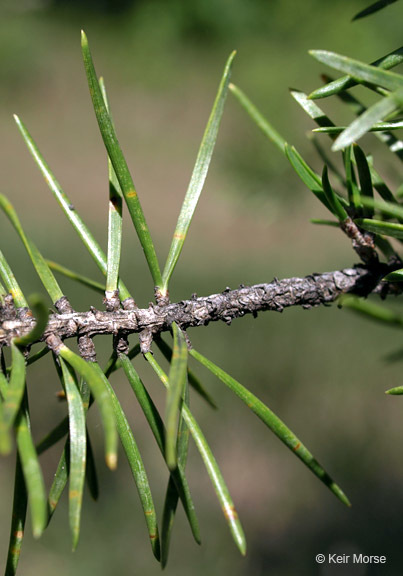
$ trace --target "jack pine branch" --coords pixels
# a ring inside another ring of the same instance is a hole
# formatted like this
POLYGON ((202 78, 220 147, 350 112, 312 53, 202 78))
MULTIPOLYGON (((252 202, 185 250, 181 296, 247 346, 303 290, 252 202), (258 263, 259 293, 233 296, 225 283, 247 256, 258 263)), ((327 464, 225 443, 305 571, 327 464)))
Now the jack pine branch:
MULTIPOLYGON (((385 275, 399 267, 400 263, 383 264, 378 262, 372 265, 358 265, 350 268, 319 274, 312 274, 302 278, 275 279, 271 282, 249 286, 241 286, 234 290, 227 288, 222 292, 204 297, 198 297, 194 294, 191 299, 159 306, 152 303, 145 309, 136 308, 131 310, 101 311, 91 307, 90 311, 59 314, 50 314, 47 326, 38 341, 46 341, 49 348, 67 338, 77 337, 81 340, 103 334, 139 334, 141 350, 144 354, 149 351, 154 338, 164 332, 170 330, 174 321, 183 331, 191 327, 204 326, 211 322, 220 320, 230 324, 232 320, 248 314, 256 316, 258 312, 269 311, 281 312, 286 308, 293 306, 301 306, 306 309, 322 305, 328 305, 345 293, 366 297, 373 292, 383 296, 400 291, 399 285, 381 282, 385 275), (52 340, 53 335, 59 338, 52 340)), ((36 320, 29 314, 20 312, 12 319, 5 306, 0 308, 0 346, 9 345, 14 338, 23 336, 32 330, 36 320)))

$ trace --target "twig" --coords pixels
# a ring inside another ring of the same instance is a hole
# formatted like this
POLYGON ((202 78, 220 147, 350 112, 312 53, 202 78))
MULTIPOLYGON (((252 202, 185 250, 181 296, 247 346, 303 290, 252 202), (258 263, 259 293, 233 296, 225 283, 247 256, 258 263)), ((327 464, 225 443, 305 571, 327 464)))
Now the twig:
MULTIPOLYGON (((149 351, 154 338, 162 332, 170 330, 173 321, 184 330, 191 327, 206 325, 210 322, 221 320, 229 324, 234 319, 250 314, 256 316, 258 312, 268 310, 282 312, 286 307, 301 306, 306 309, 323 304, 330 304, 343 294, 349 293, 365 296, 371 293, 377 293, 383 296, 391 292, 396 293, 400 291, 399 285, 381 283, 381 278, 393 269, 397 265, 378 264, 374 266, 358 265, 352 268, 320 274, 313 274, 303 278, 274 279, 271 283, 251 286, 241 286, 233 291, 227 288, 221 293, 203 297, 193 295, 191 299, 158 306, 151 303, 149 307, 144 309, 136 308, 125 310, 121 309, 109 312, 91 308, 90 311, 55 314, 50 315, 48 324, 40 340, 45 341, 52 333, 61 339, 91 337, 102 334, 123 335, 139 333, 143 353, 149 351)), ((0 346, 10 345, 12 339, 23 335, 32 330, 35 320, 28 314, 21 315, 17 313, 16 318, 10 318, 9 307, 0 307, 0 346)))

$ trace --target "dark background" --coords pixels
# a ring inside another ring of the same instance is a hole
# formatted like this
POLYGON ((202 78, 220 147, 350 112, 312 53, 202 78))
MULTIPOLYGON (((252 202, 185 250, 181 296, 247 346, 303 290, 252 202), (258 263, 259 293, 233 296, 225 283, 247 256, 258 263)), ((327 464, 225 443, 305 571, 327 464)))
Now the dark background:
MULTIPOLYGON (((296 144, 318 171, 322 168, 305 136, 313 125, 287 93, 290 85, 308 92, 318 86, 323 68, 306 53, 311 48, 324 48, 370 62, 401 45, 401 2, 370 18, 351 24, 352 15, 369 4, 369 0, 306 1, 262 0, 87 1, 0 0, 0 56, 1 190, 13 202, 26 229, 46 256, 100 280, 99 273, 62 215, 23 144, 11 115, 20 114, 72 202, 105 246, 107 210, 107 172, 105 154, 93 114, 80 55, 80 28, 88 35, 98 73, 105 77, 118 134, 134 177, 161 264, 164 260, 226 58, 232 49, 238 49, 232 79, 250 96, 290 143, 296 144)), ((231 326, 215 325, 188 333, 195 347, 255 392, 298 434, 352 500, 353 508, 347 509, 234 397, 203 369, 193 365, 217 401, 220 411, 214 413, 194 395, 191 405, 217 457, 242 520, 248 543, 248 555, 242 560, 233 544, 199 456, 192 445, 188 467, 190 484, 200 518, 203 547, 194 545, 181 509, 178 514, 167 575, 263 575, 402 574, 401 552, 403 496, 403 407, 400 399, 385 396, 384 389, 401 384, 401 364, 385 362, 386 355, 401 346, 400 334, 334 307, 309 311, 295 310, 239 320, 231 326), (387 566, 315 566, 315 554, 333 552, 387 555, 387 566)), ((311 226, 308 218, 328 216, 301 183, 284 157, 259 133, 230 94, 208 179, 170 288, 173 300, 217 292, 223 288, 350 266, 357 261, 347 239, 337 230, 311 226)), ((20 575, 158 574, 160 569, 152 557, 135 488, 123 454, 117 471, 111 474, 103 464, 101 426, 95 409, 88 418, 95 445, 102 494, 96 505, 86 493, 80 545, 72 555, 65 497, 42 540, 33 542, 28 521, 20 568, 20 575)), ((48 357, 30 369, 29 380, 33 433, 38 440, 57 422, 67 409, 54 398, 59 385, 48 357)), ((112 380, 128 414, 145 461, 159 513, 162 509, 167 475, 146 424, 123 378, 117 374, 112 380)), ((152 300, 152 284, 130 223, 126 221, 121 273, 141 306, 152 300)), ((26 294, 42 289, 22 248, 6 219, 0 216, 0 243, 26 294)), ((13 456, 0 461, 0 570, 5 564, 11 511, 13 456)), ((61 285, 78 310, 101 305, 101 298, 61 278, 61 285)), ((373 137, 364 139, 364 147, 386 159, 380 171, 392 187, 399 183, 398 165, 388 158, 373 137)), ((150 368, 140 358, 135 362, 159 407, 164 408, 164 394, 150 368)), ((51 482, 61 449, 61 444, 42 459, 48 486, 51 482)), ((338 124, 350 117, 334 102, 322 104, 338 124)), ((110 342, 98 341, 101 362, 109 354, 110 342)))

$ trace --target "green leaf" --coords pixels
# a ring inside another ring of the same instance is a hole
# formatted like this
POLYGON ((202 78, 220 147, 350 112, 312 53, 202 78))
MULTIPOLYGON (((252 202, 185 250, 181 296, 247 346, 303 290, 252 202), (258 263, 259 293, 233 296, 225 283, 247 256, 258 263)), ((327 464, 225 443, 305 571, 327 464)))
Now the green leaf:
MULTIPOLYGON (((187 426, 199 451, 221 506, 225 518, 228 524, 230 531, 235 542, 242 555, 246 555, 246 542, 242 527, 232 500, 221 472, 210 448, 198 424, 186 403, 182 403, 182 415, 187 426)), ((146 356, 148 361, 166 388, 169 387, 168 377, 156 361, 152 354, 148 353, 146 356)))
POLYGON ((295 90, 291 90, 290 92, 293 97, 300 105, 305 111, 316 123, 321 129, 332 130, 335 126, 334 124, 326 114, 311 100, 308 97, 304 92, 295 90))
POLYGON ((177 464, 177 457, 176 450, 178 423, 183 394, 185 389, 187 377, 187 344, 182 330, 174 323, 172 324, 174 340, 174 344, 170 370, 169 373, 169 384, 166 402, 166 429, 167 433, 166 438, 166 455, 168 467, 172 470, 176 468, 177 464))
POLYGON ((225 518, 229 526, 230 531, 235 542, 242 555, 246 555, 246 542, 243 530, 238 515, 222 474, 210 448, 197 422, 186 405, 187 404, 183 404, 183 417, 203 460, 209 476, 215 490, 225 518))
MULTIPOLYGON (((311 93, 308 98, 313 100, 330 96, 335 95, 357 85, 357 84, 352 77, 348 75, 333 81, 329 81, 326 85, 319 88, 311 93)), ((399 49, 395 50, 370 64, 371 66, 375 66, 385 70, 388 70, 398 65, 403 62, 403 49, 401 46, 399 49)))
POLYGON ((334 227, 339 228, 339 222, 337 221, 322 219, 310 219, 310 222, 313 224, 318 225, 322 225, 334 227))
POLYGON ((387 394, 394 395, 402 395, 403 393, 403 386, 398 386, 400 387, 395 387, 386 391, 385 393, 387 394))
MULTIPOLYGON (((16 123, 28 148, 46 181, 55 198, 95 262, 105 276, 107 272, 107 260, 105 255, 98 243, 75 209, 72 203, 61 187, 46 163, 37 146, 25 126, 19 118, 15 116, 16 123)), ((121 280, 119 285, 120 297, 123 300, 131 296, 121 280)))
POLYGON ((178 500, 178 494, 174 483, 171 477, 169 479, 165 496, 162 521, 161 538, 161 567, 165 568, 167 564, 172 530, 177 508, 178 500))
POLYGON ((376 246, 383 254, 388 261, 392 258, 396 259, 398 257, 390 242, 385 238, 379 235, 374 237, 374 242, 376 246))
POLYGON ((153 553, 156 559, 160 561, 160 543, 158 531, 158 526, 155 508, 147 476, 141 456, 128 422, 124 412, 114 391, 98 364, 95 364, 95 369, 99 378, 101 378, 110 395, 110 404, 113 409, 120 439, 128 461, 133 477, 135 481, 144 513, 148 529, 150 541, 153 553))
POLYGON ((284 153, 286 141, 268 121, 264 117, 260 112, 244 93, 236 86, 230 82, 229 89, 249 115, 258 127, 268 139, 272 142, 284 153))
MULTIPOLYGON (((2 283, 0 281, 0 303, 1 303, 3 299, 7 294, 7 292, 2 283)), ((1 274, 0 276, 1 278, 1 274)))
MULTIPOLYGON (((70 462, 72 454, 72 449, 70 443, 70 434, 64 445, 48 496, 48 524, 49 524, 57 507, 68 480, 70 473, 70 462)), ((90 395, 89 388, 83 379, 81 382, 81 401, 85 414, 88 408, 90 395)), ((52 436, 57 440, 55 432, 58 428, 62 432, 65 423, 65 435, 69 430, 71 422, 67 416, 52 433, 48 436, 49 440, 52 436)), ((87 471, 90 468, 90 473, 94 473, 90 466, 94 466, 94 463, 88 464, 88 456, 86 459, 86 466, 85 473, 87 478, 91 483, 94 479, 88 478, 87 471)), ((78 509, 75 502, 70 513, 71 508, 69 505, 69 515, 75 516, 76 521, 78 509)), ((77 469, 71 478, 71 482, 78 481, 78 487, 80 483, 78 480, 80 471, 77 469)), ((60 378, 63 384, 63 388, 65 389, 63 374, 57 363, 55 363, 60 378)), ((88 433, 86 434, 87 457, 91 449, 90 445, 88 433)), ((93 487, 90 487, 91 493, 93 487)), ((70 522, 73 523, 73 517, 70 522)), ((74 541, 74 533, 73 535, 73 543, 74 541)), ((61 363, 64 360, 60 359, 61 363)))
POLYGON ((308 52, 317 60, 352 77, 358 82, 367 82, 377 86, 383 87, 387 90, 394 91, 403 88, 403 79, 401 75, 366 64, 351 58, 323 50, 312 50, 308 52))
MULTIPOLYGON (((403 128, 403 121, 397 121, 395 122, 383 122, 373 125, 367 132, 382 132, 390 130, 395 130, 403 128)), ((333 126, 313 129, 313 132, 318 133, 324 133, 332 135, 339 134, 348 129, 348 126, 333 126)))
POLYGON ((6 455, 10 453, 12 447, 10 431, 9 427, 8 427, 4 417, 4 411, 2 391, 3 391, 6 397, 6 395, 8 384, 6 379, 0 369, 0 383, 1 381, 0 390, 0 455, 6 455))
POLYGON ((5 573, 5 576, 15 576, 17 572, 17 568, 21 551, 24 534, 28 497, 22 469, 20 457, 17 452, 14 485, 14 491, 12 515, 9 543, 5 573))
POLYGON ((82 400, 83 405, 85 414, 86 414, 93 399, 91 397, 91 390, 87 382, 82 378, 80 378, 80 383, 79 387, 80 393, 82 400))
POLYGON ((17 448, 20 457, 22 469, 29 498, 33 534, 35 538, 39 538, 46 526, 47 520, 47 501, 44 482, 41 470, 31 434, 29 416, 27 396, 25 394, 22 407, 18 414, 15 424, 17 448))
MULTIPOLYGON (((107 378, 114 372, 122 367, 122 363, 120 359, 115 352, 111 356, 106 365, 104 371, 104 373, 107 378)), ((136 344, 129 352, 127 355, 129 359, 135 358, 141 351, 140 344, 136 344)))
MULTIPOLYGON (((179 496, 178 491, 176 488, 174 478, 170 476, 167 487, 163 511, 161 538, 161 567, 163 568, 167 565, 168 558, 171 535, 173 527, 179 496)), ((184 420, 182 413, 181 413, 179 421, 177 450, 178 456, 178 469, 185 471, 188 455, 189 431, 184 420)), ((189 406, 189 387, 187 383, 185 390, 183 401, 189 406)), ((200 538, 198 541, 200 545, 200 538)))
POLYGON ((403 96, 403 89, 400 89, 379 101, 368 109, 366 111, 350 124, 350 126, 339 135, 332 148, 333 151, 341 150, 356 141, 372 128, 375 124, 381 121, 394 112, 402 108, 403 96))
POLYGON ((395 218, 403 222, 403 207, 395 202, 386 202, 367 197, 362 198, 362 203, 366 206, 370 208, 374 208, 378 210, 383 214, 388 217, 395 218))
POLYGON ((400 270, 396 270, 390 273, 383 278, 384 281, 393 282, 403 282, 403 269, 398 269, 400 270))
POLYGON ((33 329, 27 334, 21 337, 13 339, 15 344, 21 347, 25 347, 39 340, 46 328, 48 322, 49 310, 41 295, 34 294, 30 296, 28 302, 30 309, 35 317, 36 323, 33 329))
POLYGON ((48 266, 45 260, 35 245, 26 235, 23 229, 16 213, 13 207, 6 197, 0 194, 0 207, 9 219, 15 229, 20 237, 31 260, 39 276, 53 303, 57 302, 61 298, 63 297, 63 293, 48 266))
MULTIPOLYGON (((90 438, 88 430, 86 430, 86 468, 85 475, 87 483, 91 496, 95 500, 97 500, 99 493, 97 474, 94 456, 90 438)), ((81 378, 80 383, 80 392, 85 413, 86 415, 92 401, 90 388, 85 380, 81 378)))
MULTIPOLYGON (((121 354, 120 361, 129 382, 134 392, 154 436, 165 461, 166 461, 165 447, 166 439, 166 433, 164 425, 157 409, 137 373, 133 365, 127 355, 121 354)), ((200 537, 199 528, 194 506, 187 481, 184 472, 184 468, 178 464, 178 467, 171 471, 172 482, 174 483, 175 491, 181 499, 194 537, 196 542, 200 543, 200 537)))
MULTIPOLYGON (((314 121, 323 129, 331 131, 334 127, 333 123, 330 119, 319 106, 307 98, 306 94, 300 91, 292 90, 291 93, 294 98, 314 121)), ((347 186, 348 193, 350 202, 357 208, 359 205, 359 191, 355 183, 353 171, 351 165, 351 156, 350 151, 346 151, 344 155, 346 175, 346 180, 342 179, 343 185, 347 186)), ((322 186, 329 204, 331 211, 342 220, 348 217, 342 205, 346 201, 343 197, 336 195, 331 189, 326 173, 326 190, 323 183, 324 175, 322 173, 322 186)), ((330 137, 333 139, 332 133, 329 132, 330 137)))
POLYGON ((26 380, 26 373, 25 360, 22 353, 13 341, 11 344, 12 359, 10 380, 6 390, 3 408, 3 420, 7 429, 10 429, 14 422, 20 409, 22 400, 24 395, 26 380))
POLYGON ((204 133, 194 168, 186 195, 182 206, 165 266, 162 277, 163 282, 162 289, 163 294, 167 292, 169 281, 179 257, 195 210, 205 181, 213 152, 215 144, 227 94, 232 65, 236 52, 234 51, 230 56, 226 64, 213 107, 204 133))
POLYGON ((130 360, 127 355, 121 354, 119 359, 122 367, 128 380, 145 416, 159 448, 165 459, 165 441, 166 435, 165 428, 160 415, 154 403, 148 393, 130 360))
POLYGON ((0 400, 0 455, 6 455, 10 454, 12 447, 12 443, 9 429, 8 429, 4 423, 3 416, 3 410, 2 403, 0 400))
POLYGON ((389 309, 379 305, 369 300, 360 298, 350 295, 344 295, 338 299, 338 307, 348 308, 362 315, 369 317, 373 320, 375 320, 384 324, 393 325, 400 327, 403 327, 403 319, 400 315, 389 309))
POLYGON ((92 498, 96 501, 99 495, 99 490, 97 474, 94 455, 90 437, 87 430, 87 440, 86 469, 85 476, 88 488, 90 492, 92 498))
MULTIPOLYGON (((294 98, 314 121, 318 125, 329 132, 330 137, 333 139, 332 131, 334 127, 333 123, 320 107, 315 103, 308 99, 306 94, 300 91, 292 90, 291 93, 294 98)), ((351 165, 351 160, 350 151, 347 151, 344 155, 346 175, 346 181, 342 181, 343 185, 347 185, 350 202, 357 208, 359 204, 359 191, 355 184, 353 171, 351 165)), ((322 186, 332 211, 336 215, 342 220, 346 218, 347 214, 341 204, 346 201, 342 197, 338 197, 331 189, 326 172, 326 191, 323 183, 324 176, 322 173, 322 186), (343 218, 341 216, 342 212, 345 214, 343 218)))
POLYGON ((21 290, 17 281, 1 250, 0 251, 0 275, 5 285, 7 290, 12 296, 15 304, 17 308, 28 307, 27 301, 24 295, 21 290))
POLYGON ((378 0, 365 9, 356 14, 353 18, 353 21, 367 16, 372 14, 396 2, 398 0, 378 0))
MULTIPOLYGON (((122 194, 117 177, 109 157, 108 158, 109 190, 109 208, 108 231, 107 271, 106 288, 106 298, 108 298, 108 293, 112 293, 117 290, 118 284, 119 269, 121 252, 122 228, 122 194)), ((104 80, 100 78, 99 83, 106 108, 110 115, 110 110, 104 80)))
MULTIPOLYGON (((383 123, 374 126, 370 131, 374 131, 375 136, 387 146, 391 152, 397 156, 403 162, 403 143, 390 131, 385 130, 381 132, 377 131, 377 126, 387 125, 387 123, 383 123)), ((361 116, 368 108, 355 96, 348 92, 342 91, 337 94, 338 98, 351 109, 356 116, 361 116)), ((328 80, 332 80, 327 76, 323 77, 328 80)), ((403 60, 403 48, 402 50, 402 62, 403 60)), ((373 166, 371 172, 374 172, 373 166)), ((346 128, 342 128, 343 131, 346 128)))
POLYGON ((310 168, 293 146, 286 144, 285 147, 285 153, 295 171, 303 182, 325 206, 328 210, 332 211, 323 189, 320 177, 310 168))
POLYGON ((88 384, 93 395, 98 404, 104 428, 105 438, 105 457, 107 465, 111 469, 115 469, 117 465, 117 434, 115 416, 111 403, 111 395, 109 390, 105 383, 104 379, 99 376, 96 363, 87 362, 68 348, 63 344, 59 350, 59 354, 69 365, 73 367, 88 384))
MULTIPOLYGON (((94 363, 92 367, 102 381, 110 396, 110 404, 113 410, 120 439, 130 466, 139 494, 148 527, 150 540, 153 552, 156 558, 159 559, 160 554, 158 530, 155 510, 149 485, 143 462, 133 435, 121 406, 112 388, 102 372, 98 364, 94 363)), ((65 436, 68 431, 68 418, 66 417, 42 440, 38 446, 38 451, 43 452, 65 436)), ((64 454, 60 460, 56 478, 59 482, 59 486, 55 488, 53 495, 56 503, 66 483, 68 474, 66 466, 68 466, 68 447, 65 447, 64 454)), ((96 498, 98 492, 97 487, 93 485, 93 496, 96 498)), ((87 462, 93 461, 87 452, 87 462)), ((96 483, 96 474, 90 481, 96 483)), ((87 448, 90 449, 90 443, 87 441, 87 448)))
POLYGON ((356 180, 354 168, 352 162, 352 151, 351 147, 347 147, 343 152, 343 157, 346 179, 346 185, 348 196, 349 201, 349 205, 353 212, 357 216, 362 216, 362 210, 361 195, 357 185, 356 180))
POLYGON ((69 458, 70 483, 69 488, 69 514, 70 528, 72 533, 73 551, 77 546, 79 537, 82 502, 86 467, 86 435, 85 414, 82 400, 73 371, 65 363, 61 357, 60 362, 68 405, 69 417, 69 447, 70 451, 69 458))
POLYGON ((105 290, 105 285, 95 281, 65 267, 55 262, 50 260, 45 260, 50 269, 61 274, 66 277, 78 282, 87 287, 99 293, 104 294, 105 290))
POLYGON ((322 186, 329 204, 331 208, 332 213, 342 222, 348 218, 348 214, 343 207, 338 197, 331 187, 328 176, 327 167, 326 164, 323 169, 322 178, 322 186))
MULTIPOLYGON (((331 150, 340 150, 353 142, 370 130, 384 130, 396 128, 400 128, 400 122, 388 123, 385 127, 379 126, 378 122, 390 113, 384 111, 388 108, 387 104, 380 105, 376 108, 372 107, 373 113, 367 111, 359 116, 356 121, 352 123, 350 127, 343 129, 335 126, 328 116, 311 100, 302 92, 292 89, 291 94, 313 120, 317 123, 320 128, 315 130, 315 132, 325 132, 333 138, 337 133, 342 132, 331 150), (379 117, 375 116, 379 113, 379 117)), ((393 96, 393 102, 396 98, 398 103, 402 99, 398 96, 393 96)))
MULTIPOLYGON (((373 167, 371 167, 371 178, 373 186, 378 193, 381 197, 381 198, 387 202, 395 203, 397 202, 393 194, 389 188, 381 177, 373 167)), ((361 202, 365 205, 366 198, 361 198, 361 202)), ((403 152, 403 147, 402 150, 403 152)), ((403 159, 403 154, 402 157, 403 159)))
POLYGON ((396 223, 385 222, 372 219, 362 218, 364 219, 356 219, 355 222, 359 227, 370 232, 377 234, 381 234, 401 239, 403 239, 403 225, 396 223))
MULTIPOLYGON (((69 420, 67 416, 62 420, 38 443, 36 447, 38 454, 41 454, 59 442, 69 432, 69 420)), ((116 355, 112 355, 105 369, 104 373, 107 379, 110 374, 119 368, 121 368, 120 360, 117 360, 116 355)), ((140 353, 140 345, 136 344, 128 354, 129 358, 132 358, 140 353)), ((0 383, 1 385, 1 378, 0 383)))
POLYGON ((344 493, 326 472, 308 450, 288 427, 264 404, 253 394, 238 382, 217 366, 194 349, 188 353, 213 373, 217 377, 245 403, 259 418, 268 427, 269 427, 284 444, 301 459, 304 464, 346 505, 350 506, 350 503, 344 493))
MULTIPOLYGON (((53 515, 59 503, 60 499, 67 484, 70 472, 70 436, 68 435, 61 454, 56 471, 53 476, 53 480, 48 495, 48 526, 53 518, 53 515)), ((64 361, 62 358, 57 359, 56 354, 52 356, 57 374, 60 380, 63 391, 66 391, 61 363, 64 361)), ((69 432, 70 424, 69 414, 66 418, 66 432, 69 432)), ((70 505, 69 507, 69 517, 70 515, 70 505)))
POLYGON ((48 497, 48 522, 49 524, 57 507, 68 480, 70 469, 70 440, 68 437, 63 448, 53 480, 48 497))
POLYGON ((1 368, 0 370, 0 400, 5 398, 7 394, 8 383, 7 379, 2 370, 1 368))
MULTIPOLYGON (((373 198, 373 192, 371 176, 370 168, 366 157, 364 152, 358 145, 354 145, 353 148, 354 155, 357 165, 359 179, 360 183, 361 193, 364 197, 373 198)), ((367 207, 364 211, 364 217, 372 217, 374 212, 373 208, 369 208, 367 207)), ((361 197, 360 202, 361 204, 361 197)))
MULTIPOLYGON (((374 187, 385 201, 395 201, 393 195, 385 183, 372 165, 369 165, 372 182, 374 187)), ((386 144, 393 153, 403 160, 403 152, 400 140, 399 140, 390 132, 375 132, 376 137, 386 144)), ((359 116, 365 112, 366 108, 353 96, 346 92, 340 92, 338 95, 340 99, 350 107, 355 114, 359 116)), ((330 127, 328 128, 320 128, 313 131, 316 132, 327 132, 332 137, 334 133, 339 132, 339 127, 330 127)), ((328 165, 337 175, 345 186, 344 180, 327 159, 323 158, 328 165)), ((345 161, 350 156, 344 157, 345 161)), ((317 148, 315 140, 314 143, 317 148)))
MULTIPOLYGON (((192 370, 187 366, 188 382, 192 387, 212 408, 217 409, 217 405, 208 392, 202 384, 199 379, 192 370)), ((161 337, 155 340, 158 347, 166 359, 171 363, 172 353, 172 349, 161 337)))
POLYGON ((159 287, 162 285, 162 281, 160 269, 152 240, 134 184, 125 159, 121 149, 109 114, 104 101, 95 70, 86 35, 82 30, 82 50, 85 69, 93 105, 101 134, 109 157, 111 161, 125 199, 130 214, 147 261, 155 285, 159 287))

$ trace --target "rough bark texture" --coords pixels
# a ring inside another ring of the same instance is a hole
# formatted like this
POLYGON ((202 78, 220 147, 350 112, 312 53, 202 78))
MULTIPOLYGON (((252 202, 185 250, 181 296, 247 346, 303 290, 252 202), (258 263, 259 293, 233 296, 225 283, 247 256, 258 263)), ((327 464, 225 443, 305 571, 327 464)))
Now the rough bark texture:
MULTIPOLYGON (((393 285, 380 282, 382 278, 392 268, 384 264, 372 266, 358 265, 352 268, 321 274, 313 274, 303 278, 275 279, 270 283, 251 286, 241 286, 233 291, 227 288, 221 293, 203 297, 192 296, 189 300, 161 305, 151 305, 145 309, 133 307, 111 311, 101 311, 94 308, 87 312, 61 311, 62 306, 56 306, 59 312, 51 315, 46 329, 40 341, 51 341, 50 335, 54 335, 61 339, 76 337, 82 342, 88 342, 93 336, 101 334, 113 334, 118 339, 132 333, 139 333, 142 352, 148 351, 155 336, 170 329, 174 321, 184 330, 190 327, 206 325, 210 322, 221 320, 229 324, 233 319, 267 310, 282 312, 286 307, 297 306, 308 308, 334 302, 341 294, 350 293, 364 296, 375 292, 384 295, 396 289, 393 285)), ((12 311, 9 302, 0 307, 0 346, 9 345, 13 338, 26 334, 33 328, 35 321, 30 313, 25 310, 12 311)))

